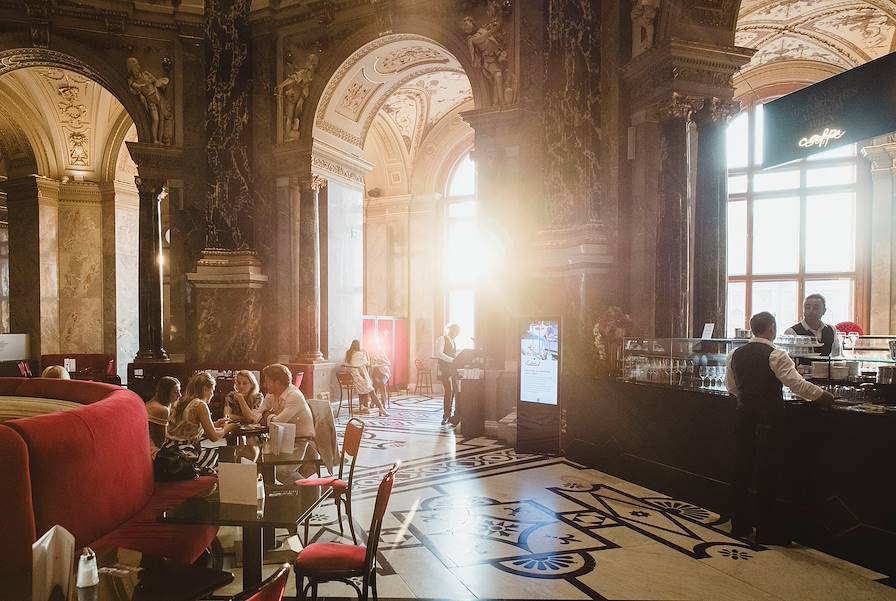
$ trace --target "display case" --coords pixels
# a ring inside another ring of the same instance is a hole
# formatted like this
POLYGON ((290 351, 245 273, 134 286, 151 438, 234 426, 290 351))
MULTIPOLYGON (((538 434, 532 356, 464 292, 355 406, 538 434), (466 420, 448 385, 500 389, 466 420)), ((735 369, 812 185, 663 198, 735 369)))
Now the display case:
MULTIPOLYGON (((843 354, 837 357, 820 356, 816 351, 820 346, 814 338, 806 336, 784 335, 775 340, 776 347, 787 351, 797 364, 800 372, 807 378, 844 401, 858 403, 896 404, 896 337, 871 336, 845 337, 841 342, 843 354)), ((655 384, 710 393, 727 394, 725 379, 727 360, 731 352, 750 341, 742 338, 720 339, 673 338, 659 339, 629 338, 623 341, 620 377, 625 382, 655 384)), ((792 399, 791 393, 785 388, 785 399, 792 399)))

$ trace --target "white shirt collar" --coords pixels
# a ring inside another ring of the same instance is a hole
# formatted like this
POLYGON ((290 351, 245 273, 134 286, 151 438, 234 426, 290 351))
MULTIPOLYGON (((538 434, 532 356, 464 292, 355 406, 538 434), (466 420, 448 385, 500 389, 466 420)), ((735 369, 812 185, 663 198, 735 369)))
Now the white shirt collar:
POLYGON ((821 332, 825 328, 826 324, 822 321, 820 322, 820 326, 817 330, 810 327, 805 319, 801 319, 801 324, 806 330, 817 334, 821 332))
POLYGON ((765 338, 756 336, 754 336, 751 340, 751 342, 755 342, 760 343, 776 348, 774 342, 765 338))

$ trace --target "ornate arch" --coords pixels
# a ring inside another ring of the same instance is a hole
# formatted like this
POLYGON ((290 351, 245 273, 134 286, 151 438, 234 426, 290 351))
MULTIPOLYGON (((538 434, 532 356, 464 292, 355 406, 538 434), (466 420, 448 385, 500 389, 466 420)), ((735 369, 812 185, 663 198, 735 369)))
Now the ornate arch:
MULTIPOLYGON (((33 67, 52 67, 72 71, 89 78, 105 88, 120 102, 136 125, 139 140, 148 142, 151 138, 148 118, 137 97, 129 93, 124 64, 118 69, 113 68, 107 61, 96 56, 94 52, 74 42, 64 41, 59 43, 70 52, 65 52, 44 48, 31 47, 0 50, 0 76, 18 69, 33 67)), ((4 38, 0 37, 0 48, 6 46, 4 38)))

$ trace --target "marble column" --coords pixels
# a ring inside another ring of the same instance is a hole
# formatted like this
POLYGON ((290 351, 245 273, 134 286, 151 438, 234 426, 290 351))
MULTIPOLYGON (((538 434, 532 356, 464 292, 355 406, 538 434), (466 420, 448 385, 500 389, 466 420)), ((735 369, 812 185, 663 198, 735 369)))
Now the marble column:
POLYGON ((6 192, 9 221, 9 241, 10 331, 18 333, 27 333, 30 337, 30 353, 32 358, 59 352, 58 213, 59 182, 38 176, 28 176, 4 181, 3 188, 6 192))
POLYGON ((139 278, 138 282, 139 300, 139 349, 136 357, 140 360, 154 359, 167 360, 169 355, 162 345, 162 287, 160 197, 165 184, 164 180, 136 177, 135 181, 139 197, 139 241, 138 250, 139 278))
POLYGON ((320 362, 324 358, 320 348, 321 299, 320 264, 319 193, 321 188, 326 185, 326 180, 314 175, 301 178, 299 182, 300 194, 299 223, 298 315, 299 327, 299 350, 298 361, 307 364, 320 362))
POLYGON ((896 133, 889 136, 876 140, 874 144, 862 149, 862 153, 871 163, 872 187, 870 230, 870 244, 871 254, 869 279, 870 283, 870 333, 877 335, 890 335, 896 332, 896 310, 892 301, 896 296, 896 133))
POLYGON ((728 110, 732 105, 713 98, 707 98, 702 109, 694 114, 697 132, 696 179, 695 188, 692 287, 692 333, 701 332, 705 323, 714 323, 716 336, 724 336, 726 331, 727 249, 727 194, 726 127, 728 110))
POLYGON ((676 103, 665 108, 659 128, 660 169, 658 175, 657 242, 655 272, 655 307, 654 336, 659 337, 685 337, 688 332, 688 266, 689 262, 688 169, 687 137, 688 129, 687 107, 676 103))

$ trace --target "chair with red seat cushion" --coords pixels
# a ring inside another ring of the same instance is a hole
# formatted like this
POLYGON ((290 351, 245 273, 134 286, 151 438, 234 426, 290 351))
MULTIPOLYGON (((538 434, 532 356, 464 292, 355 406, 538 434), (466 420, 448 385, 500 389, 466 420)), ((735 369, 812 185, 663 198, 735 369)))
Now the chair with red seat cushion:
MULTIPOLYGON (((352 418, 347 422, 343 439, 338 476, 334 478, 316 478, 300 479, 295 482, 296 486, 327 486, 333 488, 333 496, 338 518, 340 533, 344 534, 342 523, 341 504, 345 503, 350 530, 354 543, 357 544, 357 540, 354 530, 351 503, 351 491, 354 473, 361 440, 365 426, 364 422, 356 418, 352 418), (347 478, 343 477, 346 464, 346 455, 351 457, 347 478)), ((309 522, 307 519, 304 525, 305 543, 308 543, 309 522)))
POLYGON ((234 597, 229 601, 281 601, 283 597, 288 580, 290 565, 284 563, 277 571, 259 585, 257 589, 245 591, 234 597))
POLYGON ((367 601, 369 589, 373 591, 373 598, 377 600, 376 583, 376 557, 382 524, 393 486, 396 472, 400 466, 397 462, 387 472, 379 486, 370 527, 367 538, 367 546, 351 545, 336 543, 312 543, 300 552, 294 564, 297 598, 304 600, 306 591, 305 578, 309 581, 307 586, 311 588, 313 598, 317 600, 317 587, 320 582, 340 581, 350 585, 355 589, 361 601, 367 601), (362 577, 361 588, 349 579, 355 577, 362 577))
POLYGON ((847 334, 853 332, 857 332, 860 336, 864 335, 864 331, 859 325, 854 322, 848 321, 836 323, 835 329, 840 332, 847 334))

